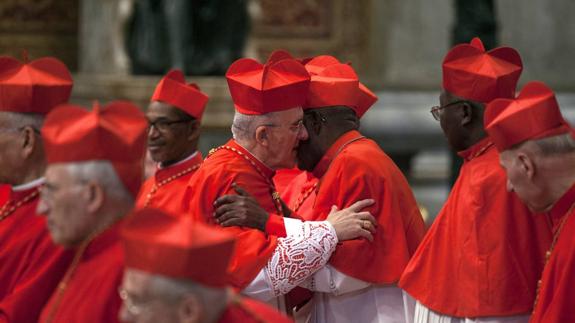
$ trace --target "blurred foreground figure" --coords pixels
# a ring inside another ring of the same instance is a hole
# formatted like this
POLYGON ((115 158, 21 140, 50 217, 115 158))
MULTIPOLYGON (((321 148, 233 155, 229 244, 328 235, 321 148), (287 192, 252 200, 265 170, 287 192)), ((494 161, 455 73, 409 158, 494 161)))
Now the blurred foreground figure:
POLYGON ((532 309, 536 286, 542 270, 545 250, 549 247, 551 237, 549 225, 545 217, 532 215, 515 194, 505 191, 505 174, 499 165, 499 156, 491 138, 486 135, 483 125, 484 106, 496 98, 513 98, 522 68, 521 58, 513 48, 501 47, 486 52, 480 40, 476 38, 469 44, 459 44, 449 51, 443 60, 443 89, 439 99, 440 105, 431 109, 432 116, 438 120, 450 145, 464 160, 459 176, 446 202, 402 276, 399 285, 418 301, 415 311, 415 322, 440 322, 444 320, 451 322, 526 322, 532 309))
POLYGON ((22 63, 10 57, 0 57, 0 183, 9 185, 2 185, 2 200, 0 204, 0 322, 36 323, 40 312, 65 272, 72 258, 72 253, 56 246, 50 238, 44 218, 37 216, 36 209, 39 199, 39 190, 44 182, 45 158, 40 132, 46 114, 57 105, 68 101, 73 85, 71 76, 65 65, 55 58, 47 57, 22 63))
POLYGON ((68 248, 75 248, 74 260, 41 315, 41 323, 58 322, 64 323, 77 322, 90 323, 117 322, 121 301, 117 292, 122 277, 123 265, 123 254, 120 243, 118 230, 123 217, 131 211, 143 177, 146 120, 137 107, 128 102, 116 101, 101 109, 96 102, 91 112, 82 107, 70 105, 59 106, 47 118, 42 131, 48 164, 45 182, 37 212, 46 215, 49 229, 54 242, 68 248))
POLYGON ((173 323, 189 323, 234 322, 241 323, 260 322, 281 323, 290 321, 274 309, 262 303, 241 297, 233 292, 226 284, 227 269, 235 243, 234 235, 192 220, 190 217, 175 217, 156 209, 149 208, 136 212, 127 222, 122 232, 126 258, 126 269, 120 294, 124 302, 120 317, 122 321, 136 323, 152 322, 173 323))
POLYGON ((575 129, 569 126, 563 118, 553 92, 542 82, 531 82, 526 84, 516 99, 499 99, 492 102, 487 106, 485 117, 486 129, 500 153, 500 161, 507 174, 507 189, 516 193, 533 212, 549 216, 553 227, 553 237, 551 245, 546 254, 545 265, 541 280, 537 283, 538 289, 532 316, 530 321, 540 323, 575 322, 575 292, 573 288, 575 283, 575 129))

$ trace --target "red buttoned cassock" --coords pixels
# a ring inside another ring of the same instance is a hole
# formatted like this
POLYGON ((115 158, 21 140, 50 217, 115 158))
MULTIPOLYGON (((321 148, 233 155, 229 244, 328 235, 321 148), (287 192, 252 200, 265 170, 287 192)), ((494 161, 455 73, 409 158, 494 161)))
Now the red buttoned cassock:
MULTIPOLYGON (((202 163, 203 159, 201 153, 197 152, 193 157, 165 168, 158 168, 154 174, 143 183, 136 202, 136 208, 151 207, 162 209, 171 214, 180 215, 184 213, 183 202, 187 185, 193 175, 202 163)), ((171 105, 194 117, 200 122, 208 100, 207 96, 199 90, 198 86, 192 83, 186 85, 184 76, 182 72, 178 70, 172 70, 159 82, 151 99, 152 102, 157 101, 163 102, 171 105)))
MULTIPOLYGON (((444 315, 467 318, 520 315, 529 313, 532 308, 537 280, 542 270, 544 253, 550 242, 550 230, 545 218, 532 215, 514 193, 507 192, 505 173, 499 163, 499 155, 491 139, 486 138, 458 154, 464 159, 458 178, 451 191, 447 200, 401 278, 399 285, 427 308, 444 315)), ((496 98, 514 98, 516 84, 522 69, 522 64, 518 53, 513 48, 503 47, 486 52, 477 37, 471 43, 456 46, 446 56, 443 63, 443 86, 445 90, 464 99, 487 103, 496 98)))
MULTIPOLYGON (((85 108, 71 105, 63 105, 56 108, 47 118, 42 131, 48 164, 82 162, 96 160, 106 160, 110 162, 125 188, 135 198, 139 190, 143 176, 143 165, 145 150, 147 121, 139 108, 129 102, 115 101, 102 108, 96 102, 91 112, 85 108)), ((81 322, 85 323, 118 322, 118 314, 121 304, 118 292, 122 277, 124 257, 119 234, 120 221, 113 224, 102 232, 95 232, 76 248, 74 259, 61 282, 60 287, 53 294, 42 312, 40 322, 45 323, 58 323, 81 322)))
MULTIPOLYGON (((47 230, 45 218, 35 212, 39 200, 38 193, 41 183, 34 186, 21 191, 11 191, 9 186, 3 186, 0 219, 0 322, 37 322, 41 310, 62 277, 73 256, 72 252, 67 252, 53 243, 47 230)), ((22 63, 10 57, 0 57, 0 111, 23 113, 47 114, 55 105, 68 101, 72 88, 72 78, 65 65, 57 59, 48 57, 22 63)))
MULTIPOLYGON (((546 214, 539 214, 538 217, 548 216, 551 221, 554 241, 548 252, 541 280, 538 282, 539 290, 530 322, 544 323, 555 322, 575 322, 575 309, 574 305, 575 295, 575 241, 575 186, 574 183, 546 214)), ((569 133, 575 138, 575 131, 564 119, 561 113, 553 91, 543 83, 535 81, 526 84, 516 99, 496 99, 487 106, 484 120, 487 131, 492 138, 499 151, 504 151, 527 140, 534 140, 569 133)), ((527 239, 531 239, 528 232, 519 232, 527 239)))
MULTIPOLYGON (((213 224, 214 202, 218 197, 228 194, 236 194, 231 185, 235 183, 242 187, 257 200, 260 205, 269 213, 281 214, 281 206, 272 180, 274 171, 259 161, 249 152, 232 139, 222 146, 210 153, 189 183, 186 200, 189 205, 189 214, 200 221, 213 224)), ((252 59, 241 59, 232 64, 226 74, 235 109, 242 114, 259 115, 275 111, 282 111, 303 105, 309 84, 309 75, 301 63, 289 58, 283 58, 273 55, 264 66, 252 59)), ((245 288, 267 263, 277 245, 277 236, 268 235, 258 230, 241 227, 229 227, 222 229, 235 234, 238 238, 236 250, 230 262, 229 284, 239 289, 245 288)), ((283 220, 268 224, 268 226, 277 225, 285 235, 283 220)), ((277 228, 268 231, 276 232, 277 228)))

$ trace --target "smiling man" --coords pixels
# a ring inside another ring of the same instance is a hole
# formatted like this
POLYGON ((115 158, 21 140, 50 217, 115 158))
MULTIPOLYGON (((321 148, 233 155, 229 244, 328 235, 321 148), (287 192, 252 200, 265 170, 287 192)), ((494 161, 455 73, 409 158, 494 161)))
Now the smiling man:
POLYGON ((541 217, 548 216, 552 224, 553 236, 552 244, 546 254, 545 267, 538 286, 534 309, 530 321, 534 323, 575 322, 575 309, 573 305, 575 294, 573 287, 575 283, 575 208, 575 130, 563 119, 553 91, 541 82, 534 81, 526 84, 516 99, 500 99, 492 101, 486 108, 485 126, 500 154, 500 161, 507 174, 507 189, 516 193, 530 209, 541 217))
POLYGON ((479 38, 475 38, 468 44, 457 45, 446 54, 443 63, 443 90, 439 98, 440 106, 432 107, 431 114, 439 122, 449 144, 464 160, 459 176, 445 204, 403 273, 399 285, 418 301, 415 311, 415 322, 526 322, 529 318, 535 294, 536 283, 541 273, 544 253, 550 242, 550 231, 545 217, 533 216, 515 195, 505 191, 505 175, 499 164, 499 156, 491 138, 487 136, 483 124, 485 105, 496 98, 514 98, 517 82, 522 70, 522 60, 513 48, 501 47, 486 52, 479 38))
POLYGON ((208 98, 195 84, 186 84, 183 73, 178 70, 171 70, 157 85, 146 114, 149 123, 148 132, 148 148, 151 158, 158 163, 158 168, 153 176, 146 180, 143 184, 136 202, 136 208, 150 207, 159 208, 175 215, 182 215, 183 200, 186 186, 192 176, 202 163, 202 154, 197 150, 200 133, 200 123, 208 98))
POLYGON ((145 152, 145 138, 146 120, 138 108, 129 102, 116 101, 101 109, 96 102, 91 112, 82 107, 70 105, 59 106, 48 116, 42 131, 47 157, 46 182, 37 211, 46 216, 50 233, 54 242, 67 248, 75 248, 75 256, 64 277, 42 312, 40 322, 47 323, 82 322, 87 323, 118 322, 118 313, 121 303, 117 290, 122 279, 123 259, 118 230, 121 221, 133 208, 135 196, 140 188, 143 174, 143 160, 145 152))

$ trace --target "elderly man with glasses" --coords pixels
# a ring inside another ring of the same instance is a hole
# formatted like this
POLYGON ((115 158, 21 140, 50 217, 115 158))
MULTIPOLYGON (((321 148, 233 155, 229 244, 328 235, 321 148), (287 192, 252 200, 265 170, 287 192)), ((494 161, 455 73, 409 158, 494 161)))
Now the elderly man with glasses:
POLYGON ((73 85, 71 76, 65 65, 57 59, 47 57, 32 61, 22 63, 10 57, 0 57, 0 181, 3 195, 0 207, 0 322, 17 322, 28 323, 37 322, 41 310, 60 280, 72 258, 72 254, 57 246, 51 241, 44 218, 37 216, 36 209, 39 199, 39 191, 44 181, 44 172, 46 165, 43 143, 39 131, 45 119, 45 115, 57 105, 68 101, 73 85))
POLYGON ((149 123, 148 132, 148 151, 152 159, 159 164, 154 174, 143 183, 136 202, 136 208, 151 207, 162 209, 176 215, 182 214, 183 199, 188 182, 203 161, 201 153, 197 150, 200 133, 200 123, 208 98, 195 84, 186 84, 183 73, 178 70, 171 70, 157 85, 146 114, 149 123))
POLYGON ((522 68, 521 58, 513 48, 505 47, 485 51, 480 39, 476 38, 469 44, 459 44, 449 51, 443 62, 443 90, 440 96, 440 106, 432 108, 431 113, 439 122, 450 145, 464 161, 458 178, 445 204, 403 274, 399 285, 417 300, 415 311, 415 322, 436 322, 446 320, 453 322, 527 322, 532 309, 537 281, 542 271, 544 253, 550 242, 550 232, 546 219, 542 217, 534 217, 515 195, 505 190, 505 174, 499 165, 499 155, 483 126, 484 106, 496 98, 513 98, 522 68))

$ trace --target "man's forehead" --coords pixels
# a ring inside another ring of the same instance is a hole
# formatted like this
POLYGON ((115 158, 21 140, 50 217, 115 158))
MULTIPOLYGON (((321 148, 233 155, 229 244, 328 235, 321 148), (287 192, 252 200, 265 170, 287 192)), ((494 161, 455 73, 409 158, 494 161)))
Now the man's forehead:
POLYGON ((138 270, 130 268, 126 268, 123 281, 123 288, 127 291, 131 293, 137 294, 141 294, 145 292, 149 285, 152 275, 148 273, 138 270))
POLYGON ((150 103, 146 112, 146 117, 149 119, 156 119, 164 117, 167 118, 174 118, 178 117, 179 109, 167 103, 159 101, 154 101, 150 103))

